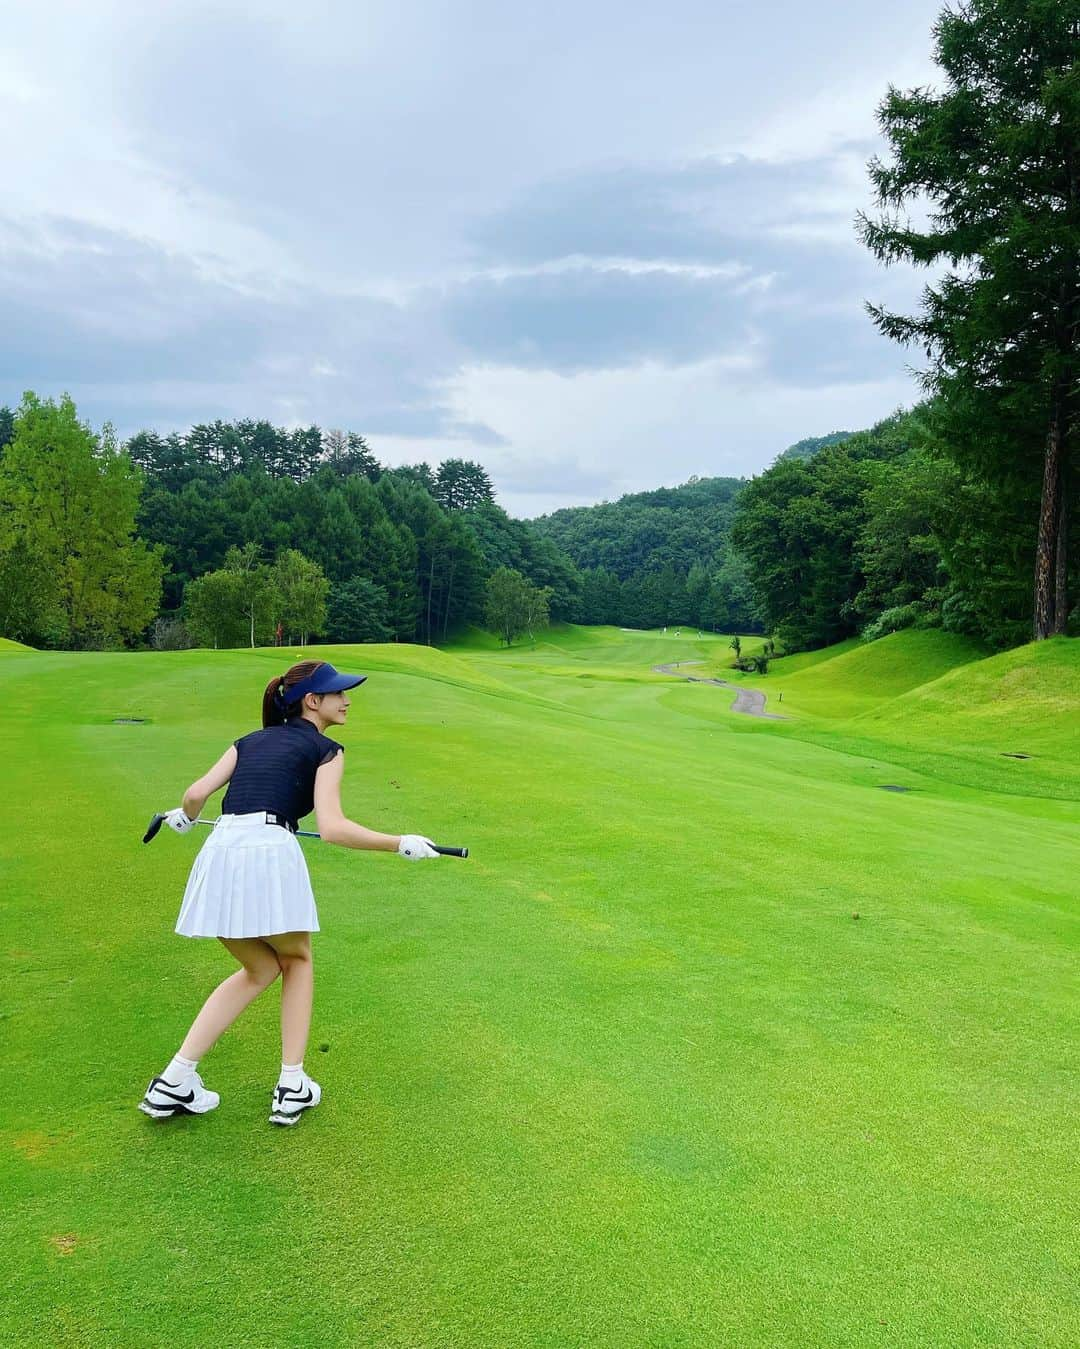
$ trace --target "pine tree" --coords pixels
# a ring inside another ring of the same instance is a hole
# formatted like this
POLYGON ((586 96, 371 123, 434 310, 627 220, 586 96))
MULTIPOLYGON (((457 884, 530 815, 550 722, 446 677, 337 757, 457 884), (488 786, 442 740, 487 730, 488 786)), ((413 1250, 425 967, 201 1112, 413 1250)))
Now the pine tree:
POLYGON ((471 510, 485 502, 494 501, 494 489, 489 475, 479 463, 457 459, 448 459, 439 465, 432 494, 438 503, 448 510, 471 510))
POLYGON ((1034 635, 1038 639, 1064 631, 1068 615, 1068 512, 1075 486, 1069 470, 1076 453, 1078 384, 1080 380, 1080 0, 971 0, 958 9, 945 11, 934 26, 935 58, 947 78, 945 91, 890 89, 878 117, 891 146, 892 162, 871 161, 870 173, 882 214, 876 221, 860 216, 862 238, 880 259, 951 267, 941 281, 924 288, 921 312, 910 318, 867 306, 881 330, 901 342, 921 345, 932 360, 924 384, 959 409, 968 426, 956 437, 959 452, 992 479, 1038 475, 1042 482, 1034 572, 1034 635), (1043 438, 1041 462, 1030 462, 1024 442, 986 432, 1019 408, 1043 438), (927 226, 915 227, 904 212, 921 203, 930 207, 927 226))

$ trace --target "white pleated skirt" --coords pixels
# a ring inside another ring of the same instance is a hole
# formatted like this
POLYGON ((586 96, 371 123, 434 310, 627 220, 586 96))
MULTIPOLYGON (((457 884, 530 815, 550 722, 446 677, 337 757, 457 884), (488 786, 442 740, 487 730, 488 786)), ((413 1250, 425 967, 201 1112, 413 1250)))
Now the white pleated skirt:
POLYGON ((316 906, 303 853, 297 838, 286 829, 266 822, 265 813, 220 816, 196 858, 187 882, 175 932, 188 937, 256 937, 296 931, 319 932, 316 906))

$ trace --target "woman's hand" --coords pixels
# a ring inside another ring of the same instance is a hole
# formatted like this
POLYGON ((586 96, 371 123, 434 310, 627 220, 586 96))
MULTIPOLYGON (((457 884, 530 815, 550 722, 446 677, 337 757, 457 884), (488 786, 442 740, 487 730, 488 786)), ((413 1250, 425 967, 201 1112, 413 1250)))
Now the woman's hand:
POLYGON ((185 834, 194 827, 195 821, 189 817, 181 806, 166 813, 162 819, 165 824, 179 834, 185 834))
POLYGON ((412 834, 401 835, 397 850, 399 855, 409 860, 414 861, 439 857, 431 840, 423 836, 412 834))

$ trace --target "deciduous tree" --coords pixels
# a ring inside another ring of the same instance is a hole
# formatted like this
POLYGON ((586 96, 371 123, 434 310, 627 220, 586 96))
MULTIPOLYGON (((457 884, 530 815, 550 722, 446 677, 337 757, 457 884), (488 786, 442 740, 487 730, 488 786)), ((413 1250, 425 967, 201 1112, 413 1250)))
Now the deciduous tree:
POLYGON ((7 570, 18 569, 23 597, 33 595, 34 612, 49 616, 49 639, 58 644, 106 646, 138 636, 154 618, 161 593, 162 562, 159 553, 135 537, 135 521, 143 475, 118 448, 110 426, 98 437, 78 419, 74 402, 66 394, 57 402, 27 392, 15 418, 14 433, 0 460, 0 548, 7 570))
POLYGON ((295 549, 286 549, 278 555, 273 568, 273 577, 278 599, 277 616, 290 641, 293 635, 299 636, 301 646, 306 645, 310 634, 322 632, 326 625, 329 583, 321 567, 295 549))

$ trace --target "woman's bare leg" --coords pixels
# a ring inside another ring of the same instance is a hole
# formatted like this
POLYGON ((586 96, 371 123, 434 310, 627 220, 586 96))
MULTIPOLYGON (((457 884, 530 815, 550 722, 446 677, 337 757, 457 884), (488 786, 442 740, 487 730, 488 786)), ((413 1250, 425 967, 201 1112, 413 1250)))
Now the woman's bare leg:
POLYGON ((277 978, 282 971, 275 952, 262 938, 218 938, 243 968, 225 979, 208 998, 192 1025, 179 1052, 182 1057, 196 1061, 205 1055, 223 1033, 249 1004, 277 978))
POLYGON ((281 970, 283 983, 281 1004, 282 1064, 298 1064, 303 1061, 310 1029, 313 995, 313 966, 309 931, 269 935, 264 940, 274 951, 281 970))

